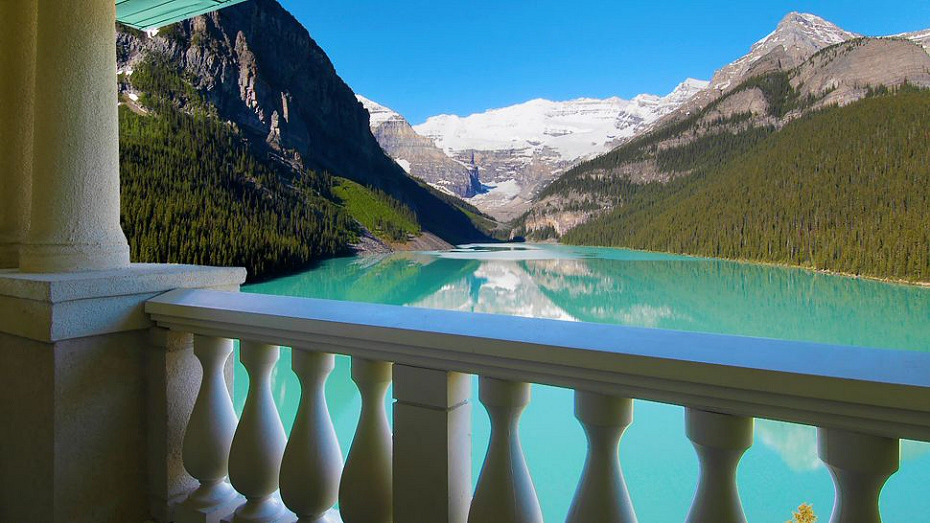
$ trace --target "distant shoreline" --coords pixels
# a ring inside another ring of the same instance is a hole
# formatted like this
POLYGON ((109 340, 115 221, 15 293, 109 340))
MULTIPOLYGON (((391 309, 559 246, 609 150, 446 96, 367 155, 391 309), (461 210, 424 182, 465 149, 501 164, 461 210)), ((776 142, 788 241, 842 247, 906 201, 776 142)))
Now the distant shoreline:
MULTIPOLYGON (((922 281, 914 281, 865 275, 858 275, 825 269, 821 269, 800 265, 748 259, 720 258, 690 254, 611 246, 565 244, 551 239, 540 241, 505 242, 556 246, 619 249, 654 254, 659 254, 716 260, 754 265, 802 270, 819 274, 871 281, 882 283, 922 288, 930 290, 930 282, 922 281)), ((416 251, 435 251, 450 250, 456 247, 431 234, 426 233, 415 241, 404 244, 387 244, 373 237, 367 238, 367 242, 360 241, 352 246, 352 251, 339 255, 316 260, 307 268, 269 276, 248 282, 255 283, 268 281, 306 271, 313 270, 318 263, 326 259, 392 254, 397 252, 416 251)))
POLYGON ((624 249, 634 251, 657 254, 665 254, 682 256, 694 258, 703 258, 765 266, 798 269, 820 274, 846 277, 856 279, 869 280, 884 283, 911 286, 930 289, 930 282, 924 281, 915 281, 892 278, 886 278, 875 276, 851 274, 827 269, 821 269, 807 266, 760 260, 733 258, 721 258, 684 253, 657 251, 627 247, 606 246, 598 245, 587 245, 565 244, 552 240, 546 240, 537 242, 525 242, 531 243, 586 247, 624 249))

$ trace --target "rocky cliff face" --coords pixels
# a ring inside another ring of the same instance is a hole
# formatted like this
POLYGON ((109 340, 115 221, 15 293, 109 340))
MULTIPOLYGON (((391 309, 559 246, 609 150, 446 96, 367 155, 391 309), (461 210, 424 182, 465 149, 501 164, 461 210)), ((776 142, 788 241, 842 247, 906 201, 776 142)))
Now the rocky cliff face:
POLYGON ((362 96, 358 95, 358 99, 370 114, 370 128, 382 149, 410 174, 439 189, 463 198, 471 198, 482 190, 476 167, 451 159, 429 139, 419 135, 403 117, 394 111, 362 96))
POLYGON ((385 155, 369 129, 369 115, 340 77, 325 53, 310 36, 306 29, 275 0, 253 0, 163 28, 154 36, 124 29, 118 32, 117 50, 119 72, 130 75, 133 67, 149 53, 160 53, 179 65, 190 82, 209 103, 215 107, 219 117, 235 124, 255 146, 284 162, 344 177, 381 190, 410 207, 421 220, 424 227, 454 242, 482 237, 463 213, 408 176, 401 167, 385 155))
POLYGON ((867 95, 870 87, 897 87, 906 82, 919 87, 930 87, 930 55, 914 42, 906 39, 887 38, 883 39, 868 39, 864 38, 846 42, 821 51, 793 71, 791 83, 802 95, 821 99, 814 108, 832 105, 844 105, 861 99, 867 95))
POLYGON ((208 101, 216 107, 221 117, 235 123, 255 141, 261 141, 282 157, 303 163, 306 167, 330 171, 362 182, 381 183, 383 178, 397 177, 397 170, 386 159, 369 131, 367 116, 350 89, 339 77, 325 53, 312 39, 304 27, 274 0, 254 0, 164 28, 155 36, 141 39, 137 33, 119 32, 118 45, 122 50, 118 67, 127 71, 148 52, 158 52, 169 55, 185 69, 194 85, 208 101))
POLYGON ((774 70, 789 70, 799 65, 822 49, 861 36, 845 30, 815 15, 792 12, 785 16, 772 33, 753 45, 747 55, 717 71, 711 81, 710 89, 724 92, 742 82, 746 78, 774 70))

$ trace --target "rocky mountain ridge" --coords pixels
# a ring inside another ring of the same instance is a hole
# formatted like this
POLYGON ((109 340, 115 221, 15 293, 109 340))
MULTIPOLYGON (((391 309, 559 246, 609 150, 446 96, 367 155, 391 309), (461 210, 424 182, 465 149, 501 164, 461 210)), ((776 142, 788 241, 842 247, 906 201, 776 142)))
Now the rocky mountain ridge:
POLYGON ((517 233, 547 237, 558 236, 622 203, 621 188, 627 184, 644 184, 667 181, 690 173, 703 156, 736 150, 806 114, 833 105, 847 105, 870 95, 875 88, 895 88, 905 83, 920 87, 930 87, 930 55, 925 47, 930 40, 930 30, 892 37, 866 38, 844 30, 814 15, 790 13, 772 34, 753 45, 747 55, 719 70, 707 88, 648 129, 644 134, 604 156, 570 170, 541 193, 532 207, 520 220, 517 233))
POLYGON ((818 51, 835 44, 862 36, 845 30, 818 16, 806 13, 791 12, 781 20, 774 31, 752 45, 748 53, 740 58, 716 71, 707 87, 657 124, 660 125, 667 121, 680 119, 703 108, 749 78, 777 70, 788 70, 798 66, 818 51))
POLYGON ((463 198, 470 198, 482 191, 477 168, 453 159, 435 145, 432 140, 419 135, 407 121, 399 113, 357 94, 358 99, 369 113, 371 131, 383 150, 410 174, 428 183, 438 189, 463 198))

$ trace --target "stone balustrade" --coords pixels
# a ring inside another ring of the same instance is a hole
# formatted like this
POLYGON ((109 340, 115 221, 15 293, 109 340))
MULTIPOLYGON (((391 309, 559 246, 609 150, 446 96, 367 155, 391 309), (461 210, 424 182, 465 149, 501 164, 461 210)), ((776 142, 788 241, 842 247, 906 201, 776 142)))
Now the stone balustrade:
POLYGON ((687 522, 745 523, 736 481, 738 462, 753 440, 753 418, 760 417, 819 426, 819 453, 834 478, 836 497, 831 523, 880 523, 879 500, 883 484, 898 468, 900 438, 930 441, 930 355, 760 339, 373 305, 183 289, 148 301, 146 311, 160 327, 195 335, 194 351, 205 372, 184 442, 184 466, 201 483, 177 509, 177 522, 277 522, 414 523, 540 523, 543 519, 533 481, 524 459, 519 432, 519 415, 531 400, 531 382, 575 389, 575 415, 587 435, 587 457, 567 519, 567 523, 632 523, 637 520, 618 457, 621 435, 634 420, 632 398, 686 406, 685 430, 699 457, 700 475, 687 522), (335 354, 352 356, 352 377, 362 396, 362 414, 344 466, 323 391, 335 354), (292 433, 286 437, 269 389, 269 376, 281 346, 293 347, 292 366, 303 388, 292 433), (469 374, 480 375, 478 396, 491 421, 491 436, 475 491, 471 491, 469 403, 471 395, 469 374), (236 420, 224 383, 224 364, 231 354, 231 339, 240 339, 240 357, 250 376, 248 395, 241 419, 236 420), (387 418, 384 399, 392 378, 395 402, 393 435, 387 418))

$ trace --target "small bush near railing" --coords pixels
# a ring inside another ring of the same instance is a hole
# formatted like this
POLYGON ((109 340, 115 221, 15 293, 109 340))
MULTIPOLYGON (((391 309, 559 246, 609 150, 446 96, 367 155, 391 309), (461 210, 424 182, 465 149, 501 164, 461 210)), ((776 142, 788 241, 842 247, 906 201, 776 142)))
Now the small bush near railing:
POLYGON ((817 520, 817 516, 815 515, 811 504, 804 503, 799 506, 797 512, 793 512, 793 518, 785 523, 815 523, 817 520))

